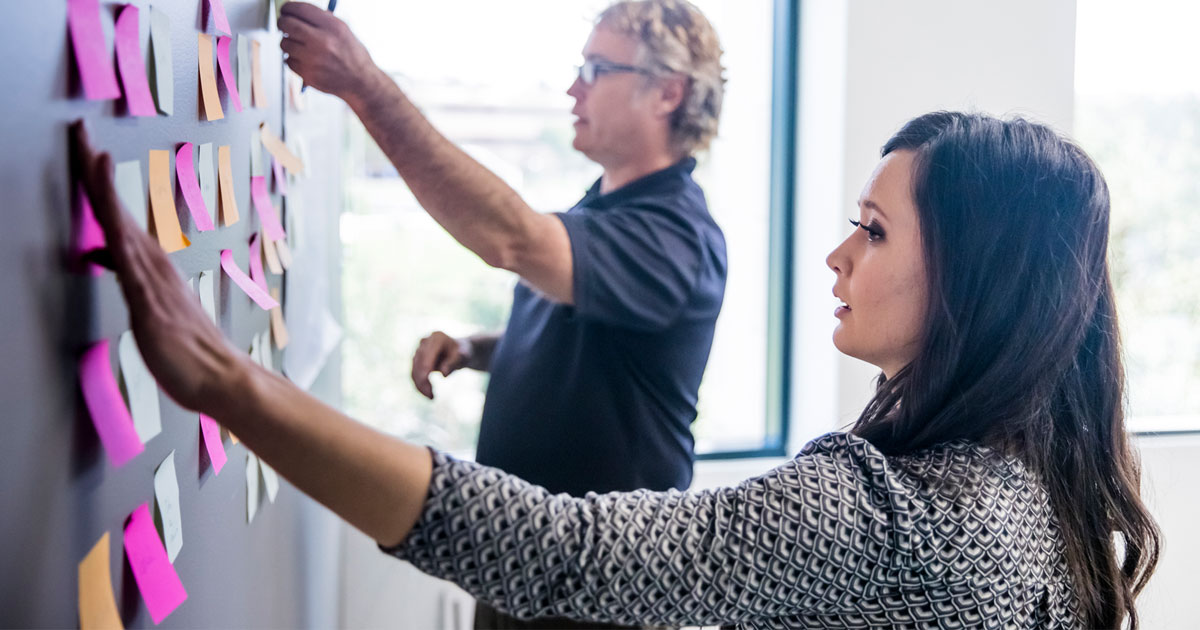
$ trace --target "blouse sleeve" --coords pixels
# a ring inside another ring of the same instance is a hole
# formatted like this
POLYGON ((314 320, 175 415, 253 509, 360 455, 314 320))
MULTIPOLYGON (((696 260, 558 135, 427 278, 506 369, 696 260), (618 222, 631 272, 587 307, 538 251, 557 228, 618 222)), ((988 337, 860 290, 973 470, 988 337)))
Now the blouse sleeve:
POLYGON ((858 613, 861 606, 876 606, 893 594, 912 555, 913 511, 910 494, 881 454, 863 440, 844 434, 830 434, 809 444, 794 460, 732 488, 693 492, 590 493, 584 498, 555 495, 499 470, 456 460, 437 452, 430 494, 418 523, 402 544, 384 551, 409 561, 426 573, 454 582, 476 597, 517 617, 561 616, 624 624, 707 625, 803 614, 858 613))

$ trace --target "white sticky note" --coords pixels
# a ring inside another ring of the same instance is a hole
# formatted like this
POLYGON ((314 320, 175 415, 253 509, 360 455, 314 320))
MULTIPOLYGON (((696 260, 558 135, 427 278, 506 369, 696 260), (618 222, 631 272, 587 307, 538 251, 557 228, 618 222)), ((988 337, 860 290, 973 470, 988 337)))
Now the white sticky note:
POLYGON ((137 348, 135 339, 130 331, 126 331, 120 336, 118 344, 118 356, 126 392, 135 430, 143 444, 161 432, 161 419, 157 384, 144 362, 137 348))
POLYGON ((255 334, 252 338, 249 353, 252 360, 257 364, 262 365, 259 335, 255 334))
POLYGON ((250 53, 250 42, 249 38, 243 35, 237 35, 237 81, 239 94, 243 100, 246 107, 249 107, 251 103, 251 85, 252 71, 250 53))
POLYGON ((198 177, 201 194, 206 206, 216 219, 217 201, 217 183, 214 158, 213 143, 205 143, 198 146, 198 163, 195 167, 198 177))
POLYGON ((256 514, 259 501, 259 471, 258 458, 251 452, 247 450, 246 475, 247 499, 247 522, 251 524, 256 514))
POLYGON ((263 153, 263 148, 260 133, 256 130, 251 132, 250 136, 251 176, 265 176, 263 153))
POLYGON ((269 500, 273 503, 277 495, 279 488, 279 479, 276 471, 265 462, 259 459, 262 475, 269 500))
POLYGON ((170 21, 166 13, 151 6, 149 10, 151 60, 151 86, 153 90, 158 111, 168 116, 173 114, 173 63, 171 51, 170 21))
POLYGON ((258 338, 261 345, 260 355, 262 362, 262 366, 269 371, 274 371, 269 329, 259 335, 258 338))
POLYGON ((204 271, 198 276, 196 290, 199 295, 200 302, 203 308, 210 317, 214 324, 217 324, 217 316, 215 290, 216 286, 215 281, 215 271, 204 271))
POLYGON ((176 559, 183 544, 181 512, 179 502, 179 490, 174 460, 175 451, 173 449, 159 466, 154 475, 154 489, 158 512, 162 526, 162 538, 167 551, 169 560, 173 563, 176 559))
POLYGON ((114 184, 119 198, 126 209, 134 218, 143 230, 147 230, 149 208, 147 201, 147 189, 142 176, 140 161, 133 160, 116 164, 114 178, 114 184))

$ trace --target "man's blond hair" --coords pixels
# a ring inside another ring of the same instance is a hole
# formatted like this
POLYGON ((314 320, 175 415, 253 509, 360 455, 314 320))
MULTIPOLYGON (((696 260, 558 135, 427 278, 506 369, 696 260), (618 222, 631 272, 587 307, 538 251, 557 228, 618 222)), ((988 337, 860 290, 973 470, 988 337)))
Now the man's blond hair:
POLYGON ((632 38, 639 43, 637 64, 658 75, 682 74, 686 79, 684 99, 671 118, 670 134, 673 146, 687 156, 707 148, 717 133, 725 82, 721 60, 722 50, 715 30, 696 6, 683 0, 627 0, 611 4, 596 20, 597 25, 632 38))

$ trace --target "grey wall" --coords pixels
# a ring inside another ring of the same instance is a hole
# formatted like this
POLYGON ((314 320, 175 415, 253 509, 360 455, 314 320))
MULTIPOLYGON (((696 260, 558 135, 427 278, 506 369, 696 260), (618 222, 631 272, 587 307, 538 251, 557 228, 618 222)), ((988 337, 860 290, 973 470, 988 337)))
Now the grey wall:
MULTIPOLYGON (((66 129, 70 120, 86 118, 94 144, 120 161, 139 159, 145 176, 149 149, 173 149, 181 142, 230 144, 241 222, 206 234, 196 234, 180 197, 176 201, 192 246, 170 257, 182 277, 218 267, 218 250, 232 247, 244 269, 247 239, 259 227, 249 199, 249 136, 265 120, 279 134, 284 125, 313 129, 309 146, 314 175, 293 188, 292 195, 304 195, 309 253, 321 250, 287 282, 326 286, 325 299, 334 315, 340 311, 336 208, 339 198, 340 110, 319 99, 302 116, 286 112, 276 35, 266 32, 263 0, 224 0, 235 32, 257 34, 263 43, 263 67, 272 106, 235 113, 225 100, 226 119, 202 123, 198 111, 196 32, 204 31, 200 0, 173 0, 155 5, 171 16, 175 86, 175 115, 150 119, 129 118, 117 101, 91 102, 81 96, 69 42, 65 0, 6 5, 0 83, 6 90, 0 110, 0 424, 0 627, 75 627, 77 564, 105 531, 110 532, 111 573, 123 622, 128 627, 152 627, 120 544, 125 518, 141 503, 153 500, 153 469, 174 449, 183 517, 184 544, 175 565, 190 598, 161 624, 166 627, 330 627, 336 624, 337 526, 330 515, 285 483, 273 505, 264 498, 253 524, 246 524, 245 446, 225 443, 230 461, 218 476, 202 460, 197 417, 161 395, 163 430, 142 453, 121 468, 114 468, 100 445, 83 404, 75 372, 79 352, 90 343, 107 338, 114 346, 129 320, 113 275, 94 278, 71 275, 63 266, 70 216, 66 129)), ((219 304, 223 332, 237 346, 248 347, 252 335, 267 328, 267 318, 222 277, 219 304)), ((339 403, 336 353, 311 390, 332 404, 339 403)), ((102 13, 110 49, 117 3, 102 0, 102 13)), ((148 1, 138 0, 145 35, 148 1)), ((271 286, 283 286, 281 277, 271 276, 271 286)))

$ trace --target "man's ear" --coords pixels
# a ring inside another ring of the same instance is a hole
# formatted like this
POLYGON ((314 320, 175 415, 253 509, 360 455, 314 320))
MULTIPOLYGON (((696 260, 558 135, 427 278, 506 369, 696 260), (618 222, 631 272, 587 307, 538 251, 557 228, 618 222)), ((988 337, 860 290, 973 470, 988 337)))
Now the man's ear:
POLYGON ((669 117, 680 108, 686 96, 688 82, 687 77, 681 74, 675 74, 660 79, 661 91, 657 112, 660 117, 669 117))

